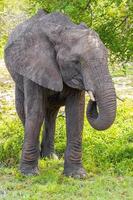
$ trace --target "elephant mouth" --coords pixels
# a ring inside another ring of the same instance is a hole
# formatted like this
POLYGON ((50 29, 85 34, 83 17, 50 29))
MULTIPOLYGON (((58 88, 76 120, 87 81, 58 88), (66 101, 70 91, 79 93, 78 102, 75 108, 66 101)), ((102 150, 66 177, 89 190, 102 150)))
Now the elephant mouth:
POLYGON ((87 91, 88 94, 90 98, 89 105, 87 112, 88 116, 93 120, 98 118, 98 108, 96 100, 94 95, 92 91, 87 91))

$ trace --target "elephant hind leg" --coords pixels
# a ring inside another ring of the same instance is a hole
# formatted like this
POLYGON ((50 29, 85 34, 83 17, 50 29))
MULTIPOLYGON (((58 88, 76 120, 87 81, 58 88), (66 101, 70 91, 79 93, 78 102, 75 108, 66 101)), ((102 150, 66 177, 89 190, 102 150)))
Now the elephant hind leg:
POLYGON ((15 87, 15 100, 16 110, 19 117, 23 124, 24 127, 25 124, 25 118, 24 103, 24 92, 22 90, 21 91, 17 85, 15 87))
POLYGON ((55 153, 54 150, 54 142, 55 128, 56 118, 59 110, 59 106, 55 107, 49 108, 46 109, 45 118, 43 133, 42 138, 41 146, 41 150, 40 154, 42 158, 48 157, 51 158, 56 159, 58 158, 55 153))

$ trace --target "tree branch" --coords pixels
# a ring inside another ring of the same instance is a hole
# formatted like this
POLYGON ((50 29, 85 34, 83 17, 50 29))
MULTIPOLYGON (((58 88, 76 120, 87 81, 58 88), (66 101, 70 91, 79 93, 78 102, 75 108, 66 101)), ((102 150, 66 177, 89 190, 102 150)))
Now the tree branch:
POLYGON ((121 23, 117 25, 114 29, 115 30, 120 27, 124 22, 125 24, 128 18, 128 16, 126 16, 121 22, 121 23))
POLYGON ((122 102, 126 101, 118 96, 116 96, 118 100, 122 101, 122 102))

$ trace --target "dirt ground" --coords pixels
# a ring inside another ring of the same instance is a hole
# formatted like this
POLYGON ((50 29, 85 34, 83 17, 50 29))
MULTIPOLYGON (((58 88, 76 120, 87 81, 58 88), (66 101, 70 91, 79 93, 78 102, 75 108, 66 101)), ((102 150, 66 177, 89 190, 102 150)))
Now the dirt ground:
MULTIPOLYGON (((114 76, 113 81, 115 85, 117 95, 119 100, 121 99, 122 100, 127 99, 125 98, 133 99, 133 77, 131 74, 130 76, 122 77, 115 77, 114 76)), ((4 60, 0 60, 0 85, 4 85, 2 86, 4 87, 11 85, 11 86, 14 85, 14 84, 5 66, 4 60)), ((0 99, 4 97, 8 100, 14 99, 14 92, 12 90, 14 90, 14 88, 13 86, 11 91, 11 87, 10 90, 10 91, 7 95, 7 91, 5 90, 0 93, 0 99)))

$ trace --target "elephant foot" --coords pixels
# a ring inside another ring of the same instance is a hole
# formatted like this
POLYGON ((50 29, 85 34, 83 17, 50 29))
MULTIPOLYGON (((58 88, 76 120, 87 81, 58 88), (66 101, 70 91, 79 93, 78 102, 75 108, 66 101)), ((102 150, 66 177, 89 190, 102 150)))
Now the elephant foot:
POLYGON ((20 170, 22 174, 22 175, 29 176, 34 176, 39 175, 39 171, 38 166, 33 166, 35 167, 28 165, 21 165, 20 170))
POLYGON ((87 176, 87 174, 84 168, 80 165, 80 166, 75 165, 71 165, 67 166, 67 164, 64 168, 64 170, 63 174, 66 176, 80 179, 85 179, 87 176))
POLYGON ((47 158, 55 160, 58 160, 58 156, 53 152, 49 152, 51 151, 47 152, 41 151, 40 153, 40 157, 43 158, 47 158))

